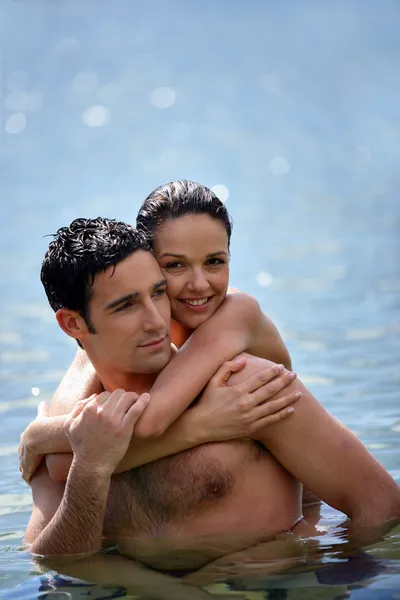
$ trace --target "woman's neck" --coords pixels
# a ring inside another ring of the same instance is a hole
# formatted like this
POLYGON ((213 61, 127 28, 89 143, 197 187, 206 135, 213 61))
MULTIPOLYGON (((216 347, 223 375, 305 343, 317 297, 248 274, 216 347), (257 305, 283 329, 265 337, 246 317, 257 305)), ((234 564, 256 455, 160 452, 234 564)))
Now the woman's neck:
POLYGON ((186 341, 190 336, 193 330, 187 328, 178 322, 172 319, 171 324, 171 340, 177 347, 181 347, 186 341))

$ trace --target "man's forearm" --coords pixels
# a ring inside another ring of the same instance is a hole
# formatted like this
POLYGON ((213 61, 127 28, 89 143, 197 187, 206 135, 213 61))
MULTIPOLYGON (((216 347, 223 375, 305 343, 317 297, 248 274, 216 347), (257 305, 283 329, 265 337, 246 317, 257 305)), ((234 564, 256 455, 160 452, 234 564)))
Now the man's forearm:
POLYGON ((345 513, 356 525, 372 525, 388 519, 400 516, 400 491, 394 480, 366 449, 358 438, 324 409, 305 387, 298 380, 295 385, 303 394, 292 417, 265 429, 257 434, 257 439, 267 446, 271 452, 283 466, 300 480, 319 497, 332 506, 345 513))
POLYGON ((30 551, 35 554, 50 555, 84 554, 97 552, 101 547, 104 518, 111 477, 91 472, 90 468, 86 468, 74 459, 69 473, 63 498, 59 507, 53 518, 43 531, 30 547, 30 551))
MULTIPOLYGON (((127 452, 115 471, 115 473, 120 473, 142 465, 183 451, 209 441, 199 425, 196 417, 196 413, 194 409, 187 409, 184 413, 163 435, 156 438, 146 439, 132 437, 131 443, 127 452)), ((47 455, 47 465, 53 481, 66 481, 73 458, 72 454, 47 455)))

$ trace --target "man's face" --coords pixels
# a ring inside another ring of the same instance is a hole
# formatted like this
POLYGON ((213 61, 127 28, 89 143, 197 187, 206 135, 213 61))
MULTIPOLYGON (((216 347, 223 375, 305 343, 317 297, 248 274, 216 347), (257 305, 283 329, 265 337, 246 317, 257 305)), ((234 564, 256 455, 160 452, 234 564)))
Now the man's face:
POLYGON ((109 368, 113 368, 118 371, 142 373, 159 373, 169 361, 171 353, 170 330, 170 305, 166 290, 166 282, 154 257, 150 252, 140 250, 96 276, 92 288, 92 295, 89 301, 89 310, 90 318, 96 333, 87 335, 82 342, 92 356, 97 357, 109 368))

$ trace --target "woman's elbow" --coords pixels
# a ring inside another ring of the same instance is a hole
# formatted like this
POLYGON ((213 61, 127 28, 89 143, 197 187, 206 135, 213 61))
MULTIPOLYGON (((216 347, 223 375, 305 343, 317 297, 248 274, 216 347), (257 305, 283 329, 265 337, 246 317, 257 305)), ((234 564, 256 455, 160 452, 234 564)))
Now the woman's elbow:
POLYGON ((159 419, 156 420, 152 418, 143 418, 138 421, 134 429, 133 433, 135 437, 142 439, 157 438, 163 435, 169 426, 169 423, 164 422, 159 419))
POLYGON ((69 470, 72 463, 73 456, 72 453, 54 453, 46 456, 46 464, 49 474, 51 478, 54 482, 62 483, 66 481, 68 476, 69 470))

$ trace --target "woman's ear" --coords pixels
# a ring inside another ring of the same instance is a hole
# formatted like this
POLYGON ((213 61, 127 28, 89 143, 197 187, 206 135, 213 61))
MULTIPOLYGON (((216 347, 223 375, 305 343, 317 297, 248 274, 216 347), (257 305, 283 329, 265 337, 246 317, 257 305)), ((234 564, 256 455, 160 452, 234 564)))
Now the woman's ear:
POLYGON ((89 333, 88 328, 85 321, 81 315, 76 311, 71 310, 62 308, 57 311, 55 316, 60 327, 66 334, 78 340, 80 340, 84 337, 89 333))

